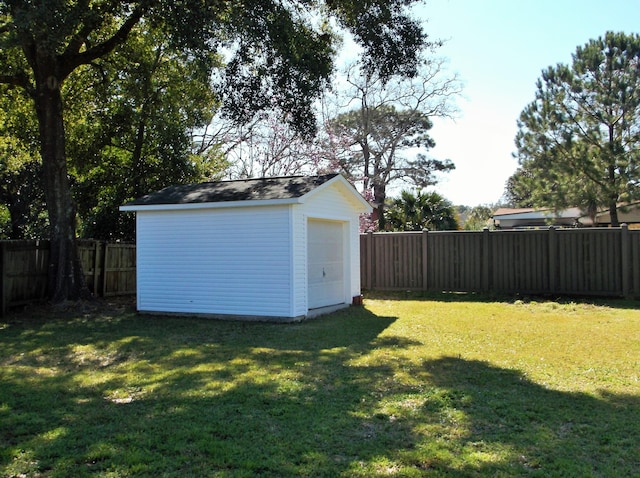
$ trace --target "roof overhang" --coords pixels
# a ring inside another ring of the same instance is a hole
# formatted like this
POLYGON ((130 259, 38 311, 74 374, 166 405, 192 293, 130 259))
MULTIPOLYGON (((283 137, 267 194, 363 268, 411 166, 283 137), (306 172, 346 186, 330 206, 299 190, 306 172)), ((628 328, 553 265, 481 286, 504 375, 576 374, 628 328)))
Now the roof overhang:
POLYGON ((325 189, 334 185, 338 187, 344 195, 353 199, 358 212, 367 213, 372 211, 372 207, 352 185, 341 175, 336 175, 335 177, 315 188, 302 196, 296 198, 229 201, 207 202, 180 203, 158 204, 131 204, 120 206, 119 210, 123 212, 162 211, 196 210, 207 209, 216 209, 239 208, 292 205, 305 203, 308 199, 319 193, 325 189))
POLYGON ((210 202, 195 203, 173 204, 134 205, 125 205, 118 207, 121 212, 155 211, 186 210, 203 209, 220 209, 246 207, 271 206, 281 206, 293 204, 298 204, 302 203, 303 196, 299 198, 276 199, 266 200, 254 200, 232 201, 210 202))

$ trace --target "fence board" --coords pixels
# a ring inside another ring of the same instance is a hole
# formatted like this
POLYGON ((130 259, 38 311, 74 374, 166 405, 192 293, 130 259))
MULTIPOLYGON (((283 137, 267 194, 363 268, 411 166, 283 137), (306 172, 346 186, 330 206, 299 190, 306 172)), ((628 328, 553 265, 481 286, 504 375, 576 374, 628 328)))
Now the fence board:
POLYGON ((3 302, 2 307, 3 313, 9 306, 20 305, 36 300, 42 300, 47 294, 49 245, 48 241, 3 241, 2 268, 2 296, 3 302))
POLYGON ((636 297, 640 297, 640 241, 635 241, 631 240, 631 234, 630 232, 627 238, 627 242, 630 248, 629 264, 628 268, 630 269, 629 276, 630 283, 629 286, 629 295, 636 297))
POLYGON ((361 269, 363 288, 382 290, 396 289, 470 292, 487 291, 510 293, 584 295, 628 297, 640 297, 640 231, 623 228, 560 229, 513 231, 467 231, 387 233, 371 233, 361 236, 361 251, 365 251, 361 269))
POLYGON ((136 246, 132 244, 105 244, 104 276, 104 280, 102 292, 102 296, 110 296, 131 294, 135 294, 136 290, 136 246))
MULTIPOLYGON (((35 302, 43 301, 47 297, 49 257, 49 241, 0 241, 0 313, 4 314, 9 307, 35 302)), ((129 244, 108 244, 98 241, 78 241, 78 252, 88 288, 95 296, 106 296, 134 294, 136 290, 136 266, 135 245, 129 244)))

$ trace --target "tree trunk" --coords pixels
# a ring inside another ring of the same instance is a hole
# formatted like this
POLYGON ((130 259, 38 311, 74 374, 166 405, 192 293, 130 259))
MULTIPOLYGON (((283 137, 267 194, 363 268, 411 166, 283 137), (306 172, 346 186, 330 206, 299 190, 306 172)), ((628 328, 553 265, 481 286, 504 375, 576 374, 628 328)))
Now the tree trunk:
POLYGON ((49 299, 53 302, 78 299, 88 294, 77 249, 75 225, 76 213, 69 182, 65 149, 65 136, 63 118, 63 108, 59 81, 55 74, 55 68, 41 68, 41 74, 36 74, 35 105, 39 123, 39 131, 43 169, 43 182, 50 224, 49 288, 48 293, 49 299))
POLYGON ((609 209, 611 224, 612 227, 619 227, 620 225, 618 214, 617 204, 615 200, 614 200, 609 204, 609 209))
POLYGON ((384 215, 385 204, 386 196, 386 185, 375 178, 372 178, 374 202, 374 209, 372 219, 377 220, 378 222, 378 231, 384 231, 385 229, 386 221, 384 215))
POLYGON ((9 232, 9 239, 25 239, 25 233, 28 222, 28 205, 19 198, 12 197, 8 203, 6 203, 10 216, 11 228, 9 232))
MULTIPOLYGON (((620 227, 617 210, 617 206, 618 194, 613 192, 617 190, 617 184, 618 180, 616 174, 616 168, 615 135, 615 124, 609 124, 608 129, 608 143, 607 147, 608 157, 608 182, 611 189, 609 196, 609 207, 611 227, 620 227)), ((609 73, 609 78, 613 77, 611 70, 609 73)), ((609 110, 608 117, 613 116, 609 110)), ((609 68, 611 67, 609 60, 607 63, 609 68)))

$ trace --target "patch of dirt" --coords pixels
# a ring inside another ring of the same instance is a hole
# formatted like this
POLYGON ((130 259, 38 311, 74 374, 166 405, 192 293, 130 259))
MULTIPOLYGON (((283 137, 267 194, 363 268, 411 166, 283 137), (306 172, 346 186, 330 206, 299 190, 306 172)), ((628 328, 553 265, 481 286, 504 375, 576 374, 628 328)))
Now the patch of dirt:
POLYGON ((136 311, 136 300, 135 295, 122 296, 102 298, 92 298, 87 300, 69 301, 54 304, 50 303, 36 303, 10 308, 3 319, 10 322, 14 320, 35 319, 43 319, 47 320, 56 319, 66 319, 84 317, 84 318, 109 316, 127 313, 132 313, 136 311))

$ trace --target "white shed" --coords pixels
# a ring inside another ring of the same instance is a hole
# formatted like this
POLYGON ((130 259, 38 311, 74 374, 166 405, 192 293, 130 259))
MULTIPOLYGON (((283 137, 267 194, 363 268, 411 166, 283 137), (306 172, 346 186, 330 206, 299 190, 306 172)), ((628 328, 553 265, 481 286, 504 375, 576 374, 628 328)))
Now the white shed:
POLYGON ((354 297, 360 297, 359 214, 371 211, 371 207, 347 180, 338 173, 311 177, 300 176, 213 182, 169 187, 120 206, 121 211, 136 212, 137 244, 137 307, 139 311, 153 313, 200 314, 218 317, 294 321, 351 304, 354 297))

